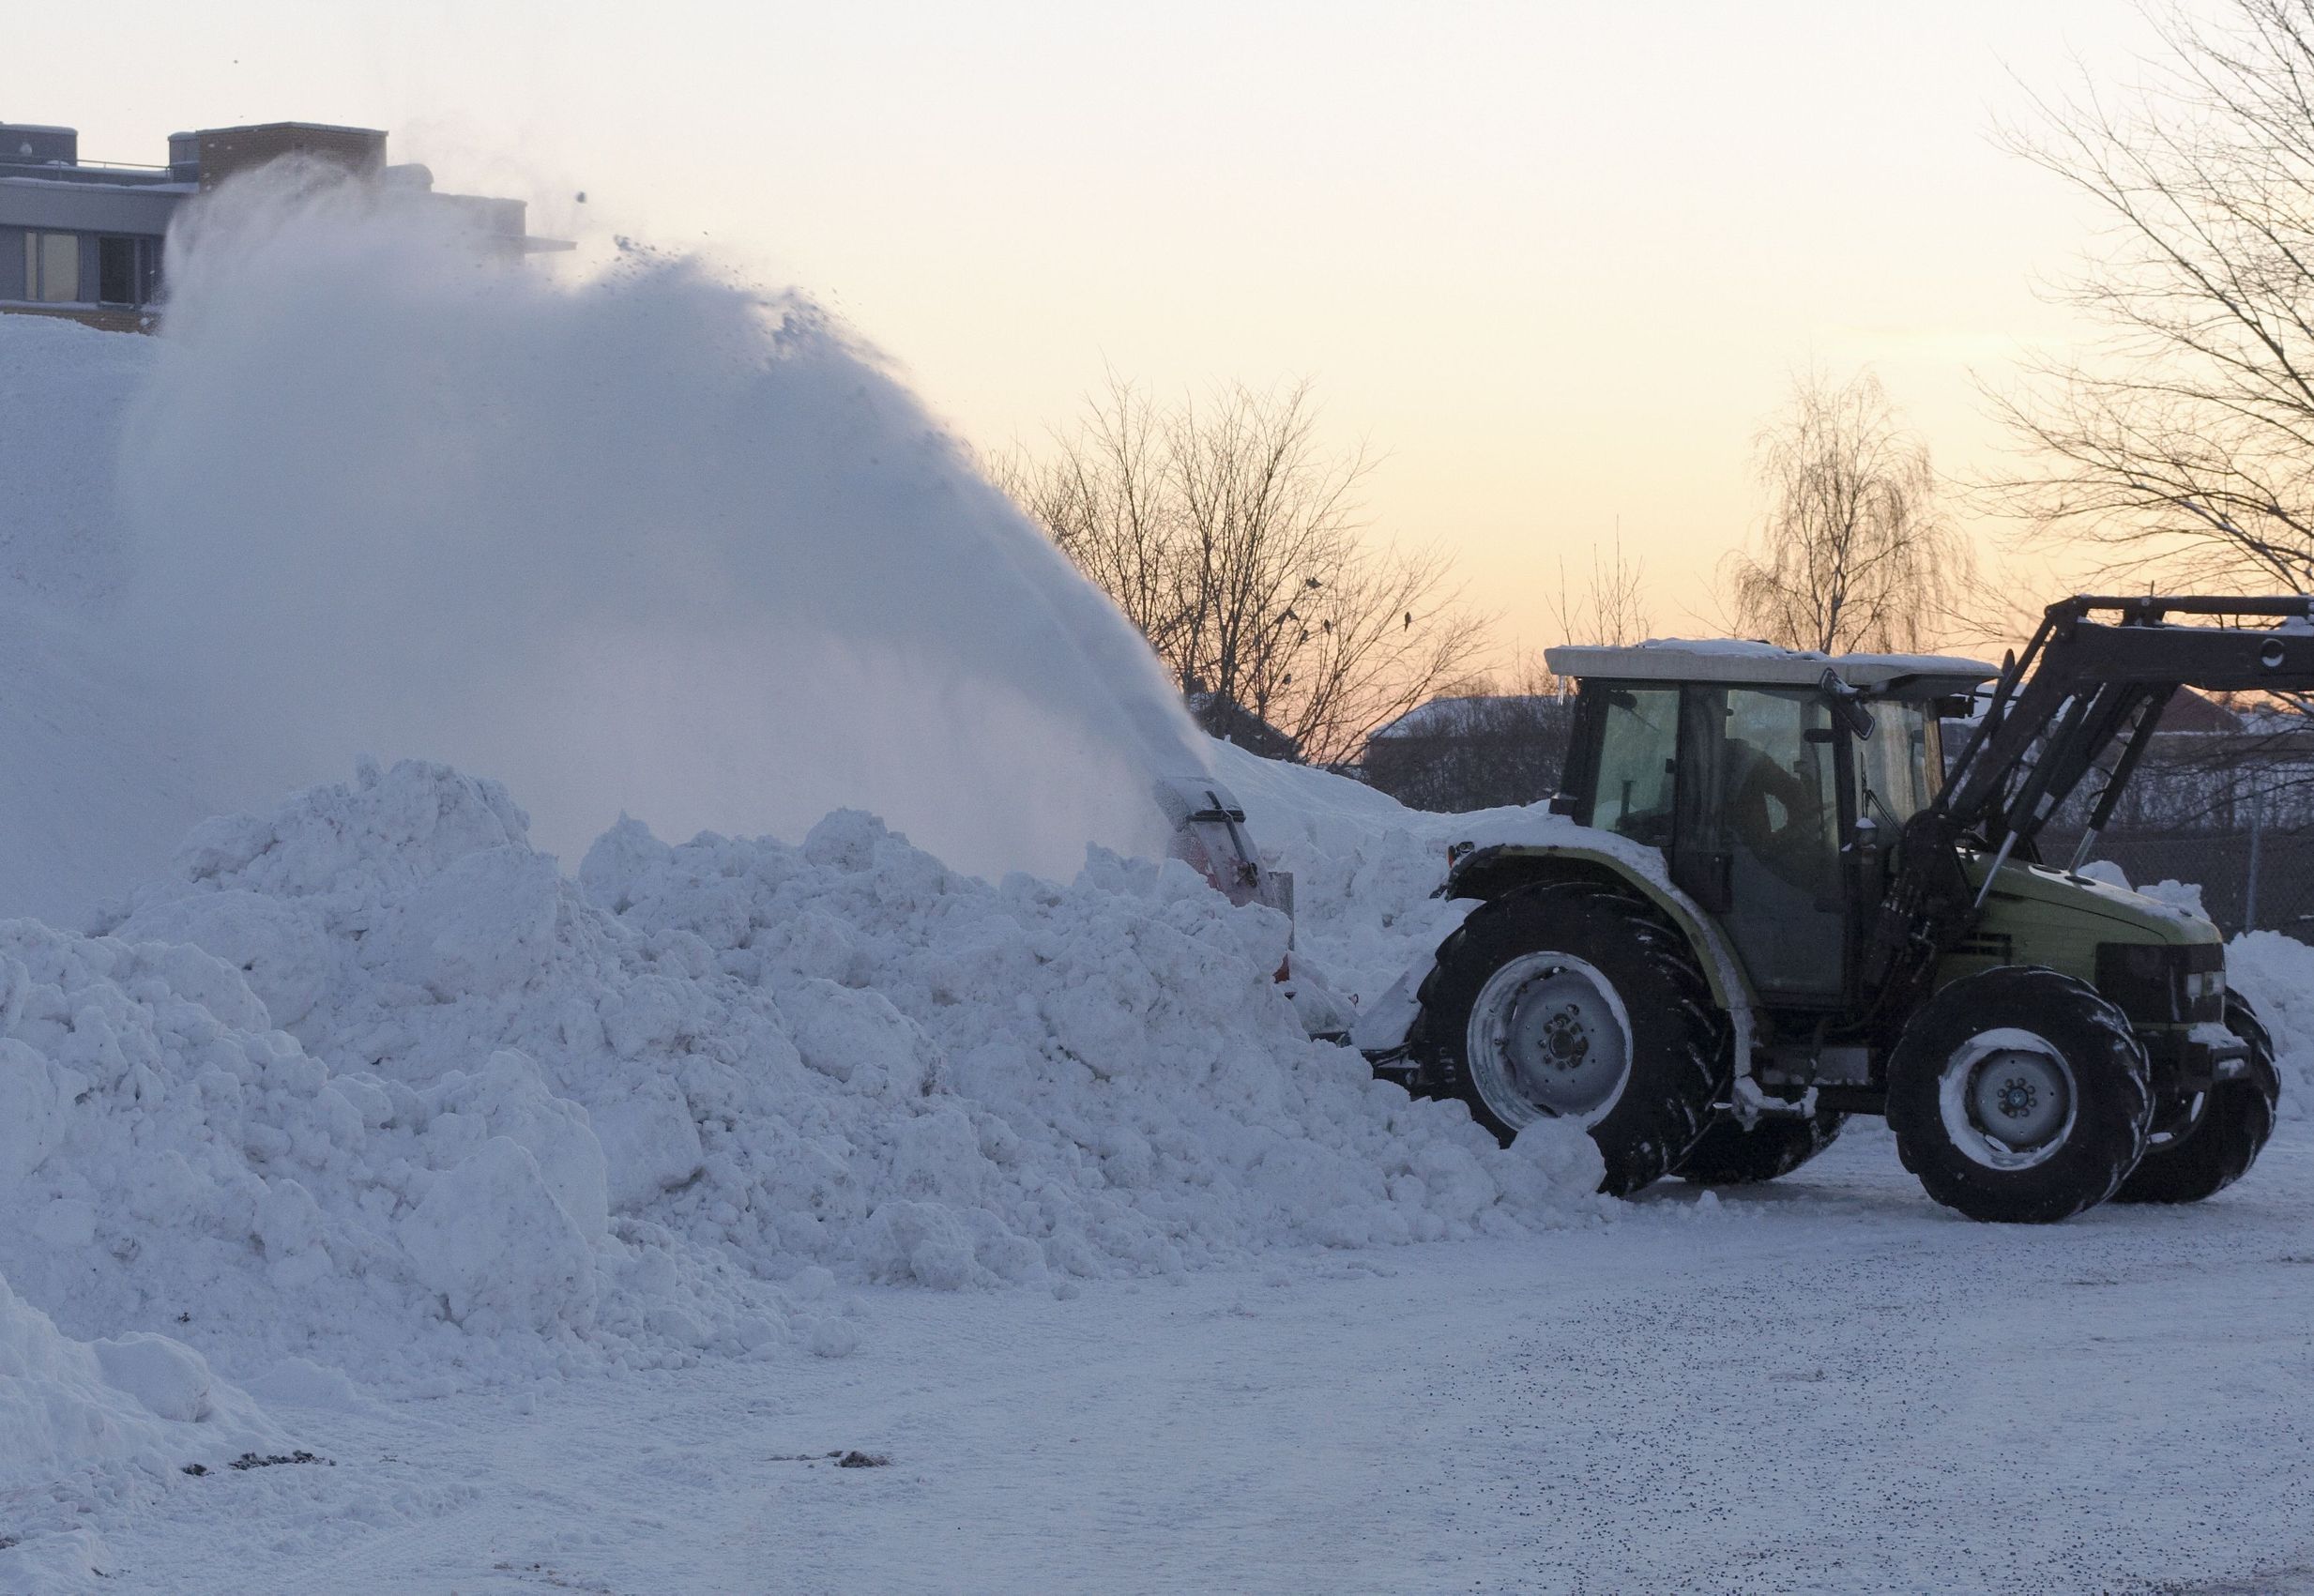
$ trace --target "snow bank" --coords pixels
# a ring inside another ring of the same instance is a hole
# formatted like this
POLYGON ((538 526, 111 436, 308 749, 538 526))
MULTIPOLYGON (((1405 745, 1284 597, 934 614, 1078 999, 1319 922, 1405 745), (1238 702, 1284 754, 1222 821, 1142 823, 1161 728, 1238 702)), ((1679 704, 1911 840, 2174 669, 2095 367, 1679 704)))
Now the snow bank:
POLYGON ((190 945, 66 935, 31 921, 0 922, 0 1272, 76 1337, 152 1329, 182 1338, 245 1376, 302 1358, 392 1383, 527 1374, 593 1360, 664 1361, 671 1341, 743 1350, 777 1336, 731 1295, 686 1282, 651 1236, 614 1234, 608 1222, 603 1155, 581 1108, 550 1093, 536 1064, 516 1051, 478 1048, 421 1090, 358 1071, 334 1071, 272 1025, 247 975, 281 967, 251 950, 249 900, 221 898, 219 942, 246 970, 190 945), (679 1304, 696 1329, 670 1338, 664 1317, 679 1304))
POLYGON ((853 1146, 882 1163, 864 1231, 813 1239, 879 1277, 937 1284, 1165 1269, 1299 1241, 1349 1246, 1456 1236, 1594 1212, 1586 1186, 1549 1192, 1507 1157, 1454 1105, 1411 1102, 1347 1050, 1309 1041, 1271 976, 1286 948, 1287 922, 1262 908, 1233 909, 1184 866, 1100 857, 1067 889, 1014 875, 997 888, 955 874, 863 813, 838 813, 800 845, 708 836, 671 848, 632 824, 605 837, 580 874, 589 894, 649 935, 697 937, 723 970, 792 1015, 806 1068, 846 1084, 855 1102, 864 1070, 875 1120, 854 1119, 853 1146), (882 1105, 897 1077, 905 1117, 882 1105))
POLYGON ((0 1590, 59 1587, 105 1571, 109 1556, 94 1532, 73 1527, 79 1515, 186 1485, 188 1467, 218 1467, 246 1452, 278 1444, 279 1434, 246 1394, 216 1377, 200 1355, 172 1338, 139 1332, 92 1343, 71 1340, 0 1279, 0 1590))
POLYGON ((1169 1270, 1282 1245, 1389 1243, 1565 1223, 1602 1213, 1586 1138, 1539 1136, 1506 1154, 1455 1105, 1410 1101, 1347 1051, 1307 1041, 1272 980, 1288 931, 1280 915, 1231 907, 1185 867, 1097 856, 1073 886, 962 876, 862 813, 830 815, 799 845, 709 836, 670 847, 630 820, 597 843, 575 883, 528 844, 525 817, 500 786, 408 762, 196 830, 170 879, 141 890, 83 940, 22 922, 0 931, 24 972, 0 1034, 14 1040, 11 1227, 0 1226, 0 1265, 75 1333, 163 1325, 240 1371, 306 1357, 403 1383, 796 1344, 842 1352, 859 1336, 834 1282, 908 1282, 946 1288, 1169 1270))
POLYGON ((2274 1037, 2282 1084, 2279 1116, 2285 1119, 2308 1117, 2314 1111, 2314 947, 2275 931, 2252 931, 2236 937, 2228 947, 2228 980, 2251 1002, 2274 1037))

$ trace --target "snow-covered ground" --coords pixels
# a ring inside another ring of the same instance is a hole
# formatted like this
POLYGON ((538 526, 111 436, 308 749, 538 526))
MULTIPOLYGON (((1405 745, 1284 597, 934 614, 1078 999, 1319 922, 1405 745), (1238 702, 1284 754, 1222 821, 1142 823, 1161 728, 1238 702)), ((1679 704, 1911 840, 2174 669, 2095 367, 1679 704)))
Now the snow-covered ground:
POLYGON ((856 1356, 571 1381, 455 1402, 280 1411, 296 1440, 331 1462, 206 1477, 109 1535, 113 1592, 422 1592, 1515 1590, 2293 1592, 2314 1590, 2314 1136, 2289 1126, 2249 1181, 2197 1209, 2104 1209, 2052 1229, 1979 1227, 1934 1207, 1899 1170, 1883 1134, 1855 1134, 1788 1183, 1708 1203, 1674 1186, 1586 1230, 1369 1252, 1296 1249, 1253 1263, 1079 1293, 864 1291, 877 1331, 856 1356), (891 1459, 884 1468, 836 1468, 828 1454, 858 1449, 891 1459))

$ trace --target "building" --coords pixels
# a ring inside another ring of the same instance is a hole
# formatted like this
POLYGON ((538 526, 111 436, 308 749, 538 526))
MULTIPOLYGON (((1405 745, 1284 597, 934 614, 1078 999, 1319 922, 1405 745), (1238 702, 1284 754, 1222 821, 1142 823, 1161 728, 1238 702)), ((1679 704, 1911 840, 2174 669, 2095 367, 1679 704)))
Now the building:
POLYGON ((1560 778, 1572 726, 1572 701, 1553 695, 1511 694, 1442 696, 1416 707, 1371 734, 1364 748, 1363 775, 1368 783, 1412 808, 1450 812, 1533 803, 1553 795, 1560 778))
POLYGON ((513 257, 571 245, 528 236, 523 201, 435 192, 423 165, 388 165, 385 131, 301 122, 283 122, 172 134, 165 166, 83 160, 75 129, 0 122, 0 312, 60 315, 109 329, 144 329, 164 294, 166 236, 178 209, 233 175, 289 157, 319 164, 431 205, 451 207, 469 219, 487 251, 513 257))

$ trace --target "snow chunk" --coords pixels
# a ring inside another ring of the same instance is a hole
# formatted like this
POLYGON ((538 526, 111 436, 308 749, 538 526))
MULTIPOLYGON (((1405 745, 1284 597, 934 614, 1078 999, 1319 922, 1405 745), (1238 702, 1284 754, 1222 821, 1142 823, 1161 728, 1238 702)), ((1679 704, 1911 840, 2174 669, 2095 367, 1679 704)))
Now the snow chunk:
POLYGON ((120 939, 138 942, 195 944, 239 969, 277 1026, 293 1026, 311 1011, 326 981, 329 949, 326 934, 315 917, 298 907, 255 892, 234 890, 149 902, 113 931, 120 939))
POLYGON ((584 1329, 594 1312, 596 1291, 588 1242, 553 1191, 530 1150, 506 1135, 489 1137, 475 1152, 432 1182, 426 1196, 399 1227, 419 1279, 443 1297, 446 1317, 485 1333, 511 1327, 548 1330, 562 1325, 584 1329))

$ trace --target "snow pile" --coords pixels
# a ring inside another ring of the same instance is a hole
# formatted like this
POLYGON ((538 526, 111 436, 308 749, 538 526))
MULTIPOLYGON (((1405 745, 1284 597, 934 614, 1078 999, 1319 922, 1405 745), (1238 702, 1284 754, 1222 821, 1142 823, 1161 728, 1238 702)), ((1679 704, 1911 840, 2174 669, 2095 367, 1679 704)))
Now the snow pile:
POLYGON ((150 1496, 183 1481, 188 1467, 217 1467, 243 1452, 278 1443, 278 1434, 245 1393, 215 1377, 201 1356, 173 1338, 141 1332, 88 1343, 71 1340, 0 1279, 0 1590, 45 1588, 102 1571, 108 1556, 94 1532, 70 1528, 79 1514, 150 1496))
MULTIPOLYGON (((603 1358, 657 1362, 707 1344, 739 1352, 778 1339, 777 1328, 647 1234, 616 1234, 608 1223, 603 1154, 582 1109, 550 1093, 535 1062, 514 1052, 478 1046, 422 1090, 355 1071, 334 1072, 273 1025, 241 969, 190 945, 71 936, 22 920, 0 923, 0 1273, 75 1337, 154 1329, 186 1339, 240 1376, 342 1365, 391 1383, 529 1374, 603 1358)), ((281 994, 294 928, 249 897, 221 899, 216 943, 281 994)))
POLYGON ((26 1473, 63 1474, 95 1466, 124 1464, 153 1475, 196 1463, 213 1465, 251 1447, 279 1439, 247 1394, 214 1376, 203 1357, 175 1339, 141 1331, 88 1344, 69 1339, 0 1279, 0 1492, 15 1486, 26 1473))
MULTIPOLYGON (((2211 918, 2203 904, 2202 888, 2200 883, 2183 883, 2171 877, 2134 889, 2139 894, 2173 910, 2205 921, 2211 918)), ((2129 890, 2125 879, 2117 884, 2129 890)))
MULTIPOLYGON (((254 1132, 269 1164, 311 1147, 309 1190, 342 1161, 359 1166, 282 1221, 291 1247, 345 1253, 333 1275, 421 1337, 477 1321, 550 1334, 588 1325, 588 1281, 558 1213, 591 1250, 659 1239, 662 1258, 722 1259, 816 1299, 832 1276, 957 1286, 1170 1269, 1280 1244, 1390 1242, 1560 1222, 1594 1213, 1595 1156, 1584 1137, 1535 1137, 1506 1155, 1454 1105, 1411 1102, 1345 1050, 1307 1041, 1272 980, 1288 927, 1265 909, 1234 909, 1185 868, 1100 857, 1073 887, 962 876, 857 812, 829 816, 799 845, 710 836, 673 848, 627 821, 597 844, 575 884, 527 844, 524 816, 496 784, 407 762, 303 794, 269 815, 213 821, 186 844, 175 879, 142 891, 103 927, 123 939, 186 939, 220 956, 203 970, 250 985, 286 1028, 261 1067, 295 1076, 295 1089, 265 1100, 280 1132, 254 1132), (382 1137, 395 1156, 358 1155, 382 1137)), ((843 1350, 856 1330, 804 1305, 795 1333, 821 1350, 843 1350)), ((197 1198, 246 1250, 257 1196, 197 1198)), ((104 1313, 150 1313, 124 1297, 104 1313)))
POLYGON ((1287 922, 1262 908, 1233 909, 1187 867, 1099 857, 1069 889, 1016 875, 996 888, 950 871, 868 815, 839 812, 796 846, 709 836, 672 848, 631 822, 598 843, 581 872, 588 893, 651 935, 697 936, 725 972, 779 999, 810 1069, 844 1083, 925 1082, 915 1112, 859 1125, 860 1148, 892 1135, 856 1257, 873 1275, 944 1284, 1161 1269, 1300 1241, 1350 1246, 1457 1236, 1594 1212, 1586 1139, 1542 1137, 1511 1158, 1453 1105, 1410 1101, 1345 1049, 1309 1041, 1271 976, 1286 951, 1287 922))
POLYGON ((2250 1001, 2274 1038, 2282 1084, 2279 1115, 2285 1119, 2308 1117, 2314 1111, 2314 947, 2275 931, 2252 931, 2236 937, 2228 947, 2228 980, 2250 1001))

